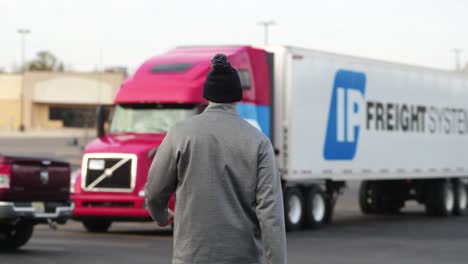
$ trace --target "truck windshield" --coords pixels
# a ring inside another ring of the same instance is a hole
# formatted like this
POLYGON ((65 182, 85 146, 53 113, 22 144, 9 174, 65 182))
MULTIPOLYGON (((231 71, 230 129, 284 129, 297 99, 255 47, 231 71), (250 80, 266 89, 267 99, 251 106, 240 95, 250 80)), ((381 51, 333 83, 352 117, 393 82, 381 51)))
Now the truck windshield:
POLYGON ((110 133, 124 133, 128 132, 135 133, 165 133, 174 125, 178 122, 193 116, 197 113, 197 107, 194 105, 172 105, 150 104, 140 104, 136 105, 117 105, 115 108, 112 119, 110 129, 110 133))

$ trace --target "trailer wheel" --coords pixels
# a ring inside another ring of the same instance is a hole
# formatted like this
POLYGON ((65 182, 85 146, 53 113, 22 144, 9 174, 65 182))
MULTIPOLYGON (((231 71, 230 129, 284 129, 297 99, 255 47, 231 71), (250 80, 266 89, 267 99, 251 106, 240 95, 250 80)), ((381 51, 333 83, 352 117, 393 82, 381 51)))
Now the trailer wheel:
POLYGON ((453 213, 457 216, 465 215, 467 210, 468 202, 468 198, 467 189, 464 183, 462 182, 458 179, 456 179, 453 184, 455 199, 455 203, 453 213))
POLYGON ((360 185, 359 192, 359 203, 361 211, 364 214, 371 214, 375 213, 373 209, 373 201, 374 201, 373 197, 376 196, 372 193, 373 189, 372 187, 371 189, 372 183, 368 181, 362 181, 360 185))
POLYGON ((453 185, 450 180, 435 180, 433 181, 428 181, 426 184, 424 192, 425 192, 425 201, 426 213, 431 216, 450 216, 454 212, 455 204, 455 194, 454 190, 453 185))
POLYGON ((83 220, 83 225, 89 233, 103 233, 107 232, 110 227, 112 223, 112 221, 108 220, 83 220))
POLYGON ((382 191, 381 184, 377 182, 367 181, 362 181, 359 191, 359 203, 361 210, 362 214, 378 214, 383 213, 384 210, 382 202, 382 191))
POLYGON ((404 205, 404 201, 402 201, 398 199, 384 199, 386 198, 382 199, 382 209, 384 214, 391 215, 395 215, 400 214, 401 210, 404 205))
POLYGON ((305 209, 305 220, 307 226, 313 229, 317 229, 324 225, 327 221, 330 209, 330 208, 326 193, 318 186, 314 186, 308 189, 306 196, 305 209))
POLYGON ((304 198, 302 192, 297 187, 291 187, 286 189, 284 196, 285 218, 285 225, 287 231, 293 231, 297 230, 301 228, 304 220, 304 198))
POLYGON ((20 222, 15 225, 9 226, 11 225, 0 225, 0 250, 14 250, 24 245, 29 241, 33 234, 34 226, 32 223, 20 222))

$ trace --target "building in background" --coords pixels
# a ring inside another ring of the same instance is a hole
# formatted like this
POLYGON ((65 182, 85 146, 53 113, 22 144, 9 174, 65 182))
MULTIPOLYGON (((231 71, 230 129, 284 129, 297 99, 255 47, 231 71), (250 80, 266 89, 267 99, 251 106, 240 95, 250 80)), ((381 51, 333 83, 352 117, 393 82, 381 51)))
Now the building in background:
POLYGON ((0 74, 0 130, 13 130, 19 128, 20 114, 20 99, 21 95, 22 75, 16 74, 0 74))
POLYGON ((114 97, 125 77, 125 73, 119 72, 93 73, 34 72, 28 72, 24 74, 0 74, 0 130, 6 130, 13 131, 18 130, 22 122, 26 130, 46 130, 64 128, 89 128, 94 126, 95 120, 96 107, 103 104, 111 104, 114 97))

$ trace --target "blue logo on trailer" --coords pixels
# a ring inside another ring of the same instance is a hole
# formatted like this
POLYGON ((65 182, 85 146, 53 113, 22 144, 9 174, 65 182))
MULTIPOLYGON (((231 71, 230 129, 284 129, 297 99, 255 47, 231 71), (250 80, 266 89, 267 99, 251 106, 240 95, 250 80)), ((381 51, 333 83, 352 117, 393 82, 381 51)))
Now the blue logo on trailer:
POLYGON ((260 130, 268 137, 270 136, 270 106, 263 106, 247 103, 237 103, 236 108, 237 112, 238 112, 240 117, 244 119, 251 124, 256 127, 260 130))
POLYGON ((365 102, 364 98, 365 94, 366 75, 364 73, 345 70, 338 70, 336 73, 333 88, 329 111, 328 123, 324 147, 323 154, 325 160, 353 160, 356 154, 361 124, 363 120, 365 108, 365 102))

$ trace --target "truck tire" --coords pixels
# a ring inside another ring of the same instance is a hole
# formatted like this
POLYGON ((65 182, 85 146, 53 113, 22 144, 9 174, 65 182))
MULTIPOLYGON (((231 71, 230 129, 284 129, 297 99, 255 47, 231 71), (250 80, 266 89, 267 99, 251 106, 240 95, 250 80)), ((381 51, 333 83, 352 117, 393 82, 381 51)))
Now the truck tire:
POLYGON ((286 189, 284 196, 285 218, 285 225, 287 231, 292 231, 299 230, 303 226, 304 216, 304 197, 300 189, 296 187, 290 187, 286 189))
POLYGON ((83 220, 83 225, 89 233, 103 233, 107 232, 110 227, 112 223, 112 221, 108 220, 83 220))
POLYGON ((426 183, 424 190, 426 213, 430 216, 450 216, 454 212, 455 204, 455 194, 454 190, 453 185, 450 180, 431 180, 426 183))
POLYGON ((455 179, 453 183, 454 192, 455 198, 455 203, 453 213, 456 216, 461 216, 466 214, 468 203, 468 196, 467 189, 464 183, 462 182, 458 179, 455 179))
POLYGON ((32 223, 24 222, 20 222, 15 225, 2 226, 0 232, 0 250, 15 250, 26 244, 32 236, 34 228, 34 226, 32 223))
POLYGON ((373 184, 369 181, 362 181, 360 185, 359 192, 359 202, 360 208, 362 213, 366 215, 369 214, 373 214, 375 213, 373 209, 373 202, 374 200, 371 185, 373 184))
POLYGON ((382 190, 380 182, 366 181, 362 181, 359 191, 359 203, 362 214, 380 214, 384 212, 382 201, 382 190))
POLYGON ((383 197, 382 200, 382 212, 387 215, 395 215, 400 214, 401 210, 404 205, 404 201, 403 201, 396 199, 392 199, 385 197, 383 197))
POLYGON ((317 229, 321 227, 327 223, 330 208, 330 204, 326 194, 319 186, 312 186, 307 190, 305 202, 305 220, 306 226, 313 229, 317 229))

